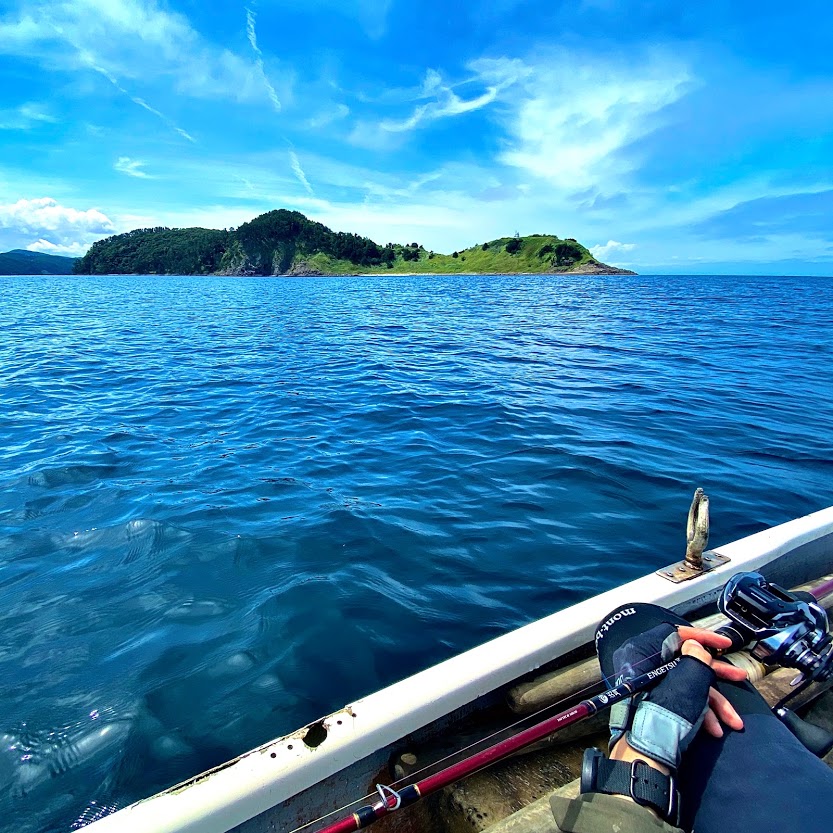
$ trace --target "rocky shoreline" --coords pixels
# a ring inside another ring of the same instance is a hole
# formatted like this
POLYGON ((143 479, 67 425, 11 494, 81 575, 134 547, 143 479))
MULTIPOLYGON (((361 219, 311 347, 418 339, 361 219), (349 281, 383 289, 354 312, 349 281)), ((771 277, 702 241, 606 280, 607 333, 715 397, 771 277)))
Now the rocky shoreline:
POLYGON ((410 271, 390 270, 370 272, 353 272, 347 273, 323 272, 304 261, 292 265, 288 271, 268 276, 264 276, 252 269, 243 267, 215 272, 215 276, 242 277, 373 277, 383 275, 418 276, 435 277, 457 274, 488 275, 535 275, 558 274, 589 275, 638 275, 634 271, 613 267, 599 262, 582 264, 579 268, 569 269, 555 268, 548 272, 509 271, 491 272, 474 271, 470 272, 434 272, 424 271, 414 272, 410 271))
POLYGON ((581 265, 578 269, 568 271, 569 274, 606 275, 637 275, 638 273, 634 271, 610 266, 599 262, 581 265))

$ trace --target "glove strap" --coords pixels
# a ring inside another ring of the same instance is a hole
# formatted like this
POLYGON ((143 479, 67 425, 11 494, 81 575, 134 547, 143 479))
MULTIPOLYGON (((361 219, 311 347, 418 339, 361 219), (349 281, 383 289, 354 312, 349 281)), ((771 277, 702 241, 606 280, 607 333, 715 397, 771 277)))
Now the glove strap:
POLYGON ((607 758, 596 748, 585 749, 580 789, 581 793, 599 792, 604 794, 628 796, 638 804, 653 809, 663 820, 675 826, 679 826, 679 795, 674 778, 663 773, 641 760, 630 762, 611 760, 607 758))

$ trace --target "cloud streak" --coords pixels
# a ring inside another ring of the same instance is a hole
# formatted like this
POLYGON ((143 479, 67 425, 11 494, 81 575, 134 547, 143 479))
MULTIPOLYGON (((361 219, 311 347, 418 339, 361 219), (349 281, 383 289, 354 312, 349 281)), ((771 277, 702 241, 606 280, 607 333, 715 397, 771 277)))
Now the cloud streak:
POLYGON ((481 62, 481 68, 474 76, 456 86, 486 84, 486 89, 481 93, 468 98, 461 97, 454 90, 454 86, 444 80, 440 72, 433 69, 427 71, 418 97, 434 99, 416 107, 410 116, 402 120, 383 120, 380 126, 386 131, 396 133, 406 132, 436 120, 467 114, 481 109, 496 101, 502 92, 516 83, 528 72, 519 62, 505 59, 501 61, 481 62))
POLYGON ((166 115, 150 105, 143 99, 139 97, 130 95, 131 101, 152 114, 156 116, 172 130, 179 135, 191 143, 197 142, 188 132, 178 126, 166 115))
POLYGON ((256 14, 252 9, 246 8, 247 27, 246 27, 248 40, 255 55, 255 62, 268 96, 276 112, 280 112, 282 108, 281 103, 273 86, 267 77, 264 65, 263 54, 257 43, 256 30, 256 14))
POLYGON ((195 139, 163 113, 150 105, 143 99, 130 93, 119 81, 114 75, 105 68, 97 64, 94 56, 86 50, 79 50, 79 58, 85 66, 108 80, 119 92, 127 97, 135 104, 158 118, 170 129, 191 143, 195 143, 195 139))
POLYGON ((289 153, 290 163, 292 170, 296 177, 303 186, 309 195, 314 195, 314 192, 302 168, 297 155, 294 150, 290 150, 289 153))

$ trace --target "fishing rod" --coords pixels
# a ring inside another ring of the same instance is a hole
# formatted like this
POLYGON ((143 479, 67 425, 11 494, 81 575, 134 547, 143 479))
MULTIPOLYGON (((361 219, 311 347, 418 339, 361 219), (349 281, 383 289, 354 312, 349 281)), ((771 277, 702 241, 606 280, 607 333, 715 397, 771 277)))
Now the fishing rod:
POLYGON ((352 814, 322 829, 319 833, 344 833, 359 830, 391 812, 410 805, 427 796, 521 749, 558 731, 583 720, 651 686, 680 661, 676 659, 586 700, 544 721, 465 759, 398 791, 379 785, 380 800, 373 804, 362 807, 352 814))
MULTIPOLYGON (((725 650, 735 650, 754 641, 753 656, 767 666, 776 664, 797 669, 803 687, 815 681, 824 682, 833 677, 833 639, 828 632, 827 614, 816 602, 833 591, 833 580, 821 585, 812 593, 794 594, 768 582, 758 573, 740 573, 728 581, 718 602, 719 610, 730 619, 730 624, 717 630, 732 641, 732 647, 725 650)), ((318 833, 347 833, 363 829, 382 817, 412 804, 534 743, 616 704, 657 684, 681 659, 675 659, 620 683, 506 739, 399 790, 378 784, 379 801, 361 807, 351 814, 321 829, 318 833)), ((789 726, 791 721, 777 714, 789 726)), ((627 615, 621 611, 613 616, 627 615)))

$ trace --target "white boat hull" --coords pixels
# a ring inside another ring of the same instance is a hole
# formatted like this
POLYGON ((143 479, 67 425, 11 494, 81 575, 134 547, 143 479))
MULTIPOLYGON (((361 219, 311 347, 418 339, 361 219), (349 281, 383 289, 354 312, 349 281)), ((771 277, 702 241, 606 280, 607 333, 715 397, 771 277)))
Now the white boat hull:
POLYGON ((359 700, 315 723, 315 747, 304 742, 307 728, 268 743, 202 775, 95 822, 86 829, 93 833, 221 833, 240 827, 246 833, 294 829, 361 796, 357 795, 386 764, 393 749, 407 736, 434 731, 520 677, 592 641, 595 626, 611 610, 628 602, 648 602, 668 607, 683 615, 713 603, 728 577, 740 571, 757 570, 777 582, 790 587, 830 571, 833 563, 833 506, 715 549, 730 559, 727 564, 680 585, 654 573, 601 594, 504 635, 359 700))

